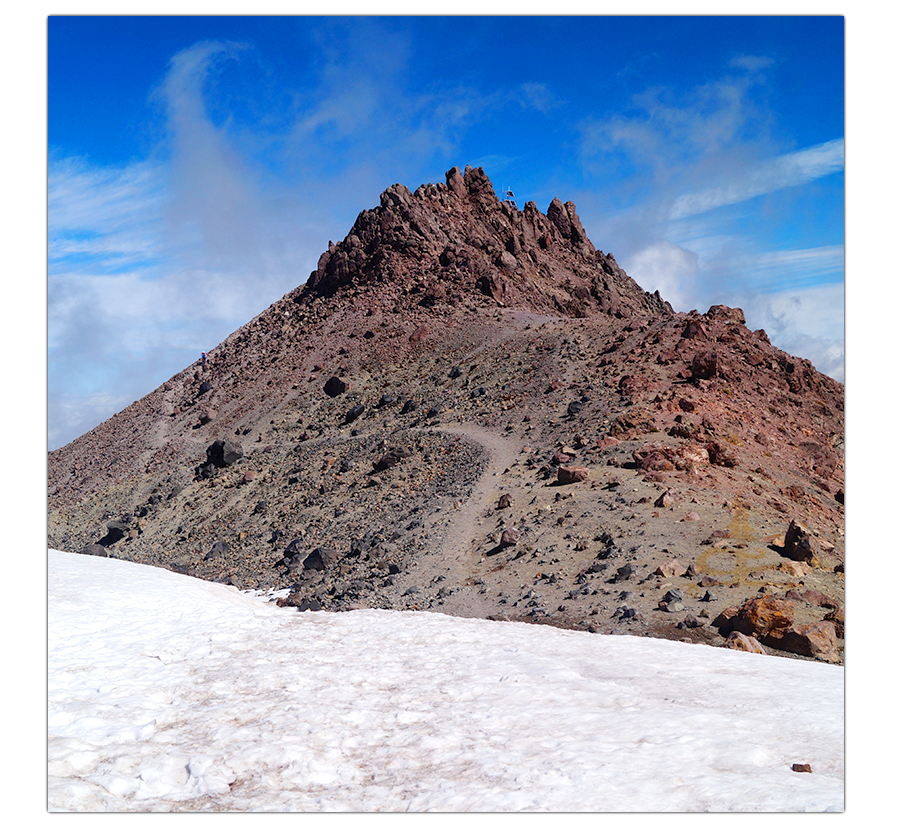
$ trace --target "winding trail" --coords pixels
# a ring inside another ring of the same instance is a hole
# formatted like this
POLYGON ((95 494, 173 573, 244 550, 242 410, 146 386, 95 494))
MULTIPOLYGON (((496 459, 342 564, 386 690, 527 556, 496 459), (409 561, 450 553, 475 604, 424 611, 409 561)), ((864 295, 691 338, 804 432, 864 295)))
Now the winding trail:
POLYGON ((463 583, 475 572, 475 538, 483 532, 480 528, 480 518, 497 498, 498 476, 513 464, 521 449, 521 438, 505 438, 489 430, 473 424, 450 424, 437 427, 437 431, 463 437, 483 447, 489 454, 488 462, 467 501, 448 518, 441 543, 440 555, 443 563, 450 567, 449 577, 458 585, 463 583))

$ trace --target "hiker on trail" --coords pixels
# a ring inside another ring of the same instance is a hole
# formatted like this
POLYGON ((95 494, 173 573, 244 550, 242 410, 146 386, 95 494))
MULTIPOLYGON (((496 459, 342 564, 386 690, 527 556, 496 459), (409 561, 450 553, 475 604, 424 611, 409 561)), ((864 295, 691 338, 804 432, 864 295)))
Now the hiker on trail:
POLYGON ((201 361, 203 368, 205 368, 207 363, 207 354, 206 352, 202 352, 201 357, 201 361))

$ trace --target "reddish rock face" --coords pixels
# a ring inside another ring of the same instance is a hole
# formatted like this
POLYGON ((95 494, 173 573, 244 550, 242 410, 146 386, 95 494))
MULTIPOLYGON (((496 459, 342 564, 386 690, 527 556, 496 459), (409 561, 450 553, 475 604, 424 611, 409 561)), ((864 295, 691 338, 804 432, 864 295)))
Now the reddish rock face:
POLYGON ((560 466, 557 470, 557 481, 561 484, 571 484, 587 480, 590 474, 589 469, 578 466, 560 466))
POLYGON ((500 202, 482 168, 467 167, 463 173, 456 167, 446 173, 446 183, 423 185, 414 192, 397 183, 382 194, 380 207, 362 212, 346 238, 323 253, 303 292, 307 296, 330 297, 342 289, 386 283, 414 285, 421 280, 421 306, 475 291, 503 305, 523 304, 532 308, 579 317, 596 312, 621 317, 631 314, 672 314, 672 307, 657 294, 646 293, 619 267, 612 255, 598 252, 587 237, 573 203, 553 199, 545 216, 529 201, 521 212, 510 203, 500 202))
POLYGON ((779 600, 770 595, 749 600, 740 608, 734 620, 734 629, 747 635, 762 637, 776 630, 783 630, 791 626, 794 616, 793 604, 785 600, 779 600))
POLYGON ((785 651, 815 658, 829 662, 836 662, 840 660, 838 649, 836 629, 832 621, 824 620, 795 628, 791 627, 782 633, 773 633, 768 643, 785 651))
POLYGON ((675 466, 666 453, 660 449, 652 449, 645 452, 632 452, 640 469, 646 471, 671 471, 675 469, 675 466))

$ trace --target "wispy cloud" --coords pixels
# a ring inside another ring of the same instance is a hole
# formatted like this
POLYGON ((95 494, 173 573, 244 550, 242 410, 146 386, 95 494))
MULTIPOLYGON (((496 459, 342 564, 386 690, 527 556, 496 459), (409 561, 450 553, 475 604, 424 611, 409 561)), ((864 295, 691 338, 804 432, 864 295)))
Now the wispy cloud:
POLYGON ((671 220, 706 212, 725 205, 735 204, 761 195, 804 184, 842 170, 844 162, 844 139, 836 139, 802 150, 782 155, 742 170, 733 171, 729 181, 720 186, 708 188, 696 193, 685 194, 675 199, 670 212, 671 220))
POLYGON ((727 268, 732 280, 739 284, 753 285, 756 292, 787 291, 814 284, 842 282, 844 270, 844 246, 837 245, 806 249, 756 253, 729 257, 720 261, 712 260, 703 266, 721 273, 727 268))
POLYGON ((733 68, 742 69, 751 72, 757 72, 770 67, 775 63, 774 59, 768 56, 742 55, 733 56, 728 65, 733 68))
POLYGON ((67 260, 89 257, 94 267, 112 272, 158 255, 160 225, 166 197, 162 169, 158 164, 143 162, 117 168, 98 168, 81 159, 60 158, 51 154, 48 165, 48 252, 51 269, 67 260))
POLYGON ((587 173, 599 171, 610 165, 623 169, 644 171, 653 175, 653 187, 691 181, 698 173, 714 168, 717 162, 746 156, 770 145, 766 132, 768 116, 752 93, 763 80, 759 72, 738 71, 685 91, 659 86, 651 87, 633 96, 631 112, 595 115, 583 120, 579 127, 581 161, 587 173))
POLYGON ((535 82, 526 82, 512 92, 512 97, 525 109, 533 109, 544 114, 549 114, 564 103, 548 85, 535 82))

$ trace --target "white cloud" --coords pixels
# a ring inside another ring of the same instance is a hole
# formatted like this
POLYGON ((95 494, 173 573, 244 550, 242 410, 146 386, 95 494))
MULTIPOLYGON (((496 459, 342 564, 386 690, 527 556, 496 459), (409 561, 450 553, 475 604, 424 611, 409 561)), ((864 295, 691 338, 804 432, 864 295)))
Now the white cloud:
POLYGON ((750 329, 764 328, 772 343, 790 354, 809 359, 818 370, 840 381, 844 382, 844 322, 845 318, 844 287, 843 282, 762 294, 748 294, 737 298, 737 302, 744 310, 750 329))
POLYGON ((86 160, 50 156, 49 173, 48 378, 50 434, 54 443, 67 441, 112 414, 112 410, 145 394, 306 278, 324 247, 323 212, 282 187, 265 188, 266 181, 246 166, 224 130, 213 125, 203 101, 208 72, 220 61, 241 51, 232 45, 205 43, 177 55, 156 94, 169 120, 169 153, 159 153, 156 160, 109 168, 90 165, 86 160))
POLYGON ((656 290, 678 311, 688 311, 697 303, 699 274, 698 259, 696 254, 667 241, 659 241, 648 246, 628 257, 626 271, 636 279, 644 290, 651 292, 656 290))

